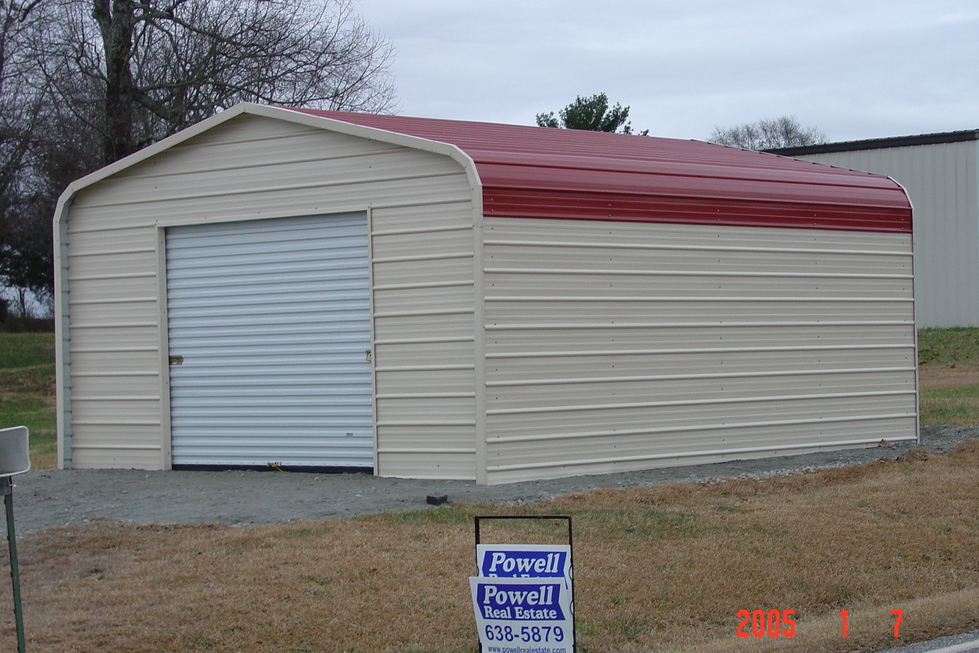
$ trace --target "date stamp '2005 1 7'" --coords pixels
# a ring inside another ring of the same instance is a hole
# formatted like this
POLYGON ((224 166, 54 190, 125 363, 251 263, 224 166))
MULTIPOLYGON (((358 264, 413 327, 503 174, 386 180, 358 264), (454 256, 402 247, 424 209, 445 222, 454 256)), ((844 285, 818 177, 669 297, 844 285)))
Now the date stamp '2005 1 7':
MULTIPOLYGON (((740 610, 735 614, 738 620, 737 637, 793 637, 796 633, 796 627, 795 610, 740 610)), ((894 616, 893 629, 893 637, 900 638, 900 627, 903 617, 903 610, 891 610, 890 614, 894 616)), ((844 610, 838 613, 841 618, 841 637, 848 637, 849 621, 848 611, 844 610)))

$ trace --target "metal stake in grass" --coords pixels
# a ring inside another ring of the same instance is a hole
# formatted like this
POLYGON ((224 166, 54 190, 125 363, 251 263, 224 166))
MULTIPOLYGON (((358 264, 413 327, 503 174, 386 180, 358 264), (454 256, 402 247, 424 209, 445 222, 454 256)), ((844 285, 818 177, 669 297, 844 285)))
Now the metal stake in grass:
POLYGON ((25 644, 16 543, 14 523, 11 476, 29 471, 30 465, 28 450, 28 429, 24 426, 0 429, 0 493, 4 498, 7 536, 10 555, 10 568, 17 636, 18 653, 25 653, 25 644))

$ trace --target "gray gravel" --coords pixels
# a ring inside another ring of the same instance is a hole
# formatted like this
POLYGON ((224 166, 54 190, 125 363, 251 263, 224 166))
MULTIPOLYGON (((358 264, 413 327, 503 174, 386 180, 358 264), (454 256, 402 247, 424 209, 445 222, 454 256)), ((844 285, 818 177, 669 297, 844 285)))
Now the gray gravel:
POLYGON ((942 637, 926 642, 920 642, 910 645, 886 650, 878 653, 976 653, 979 649, 979 630, 968 633, 942 637))
MULTIPOLYGON (((238 526, 283 522, 295 519, 325 519, 383 512, 432 508, 425 502, 428 495, 447 494, 450 502, 532 503, 568 493, 608 487, 625 487, 748 475, 759 476, 860 463, 898 456, 913 446, 908 443, 869 448, 653 470, 488 486, 462 481, 431 481, 378 478, 365 474, 319 474, 264 471, 230 471, 36 470, 14 478, 15 528, 19 534, 64 525, 107 519, 131 524, 222 523, 238 526)), ((922 446, 933 451, 947 451, 965 439, 979 437, 979 428, 927 427, 922 430, 922 446)))

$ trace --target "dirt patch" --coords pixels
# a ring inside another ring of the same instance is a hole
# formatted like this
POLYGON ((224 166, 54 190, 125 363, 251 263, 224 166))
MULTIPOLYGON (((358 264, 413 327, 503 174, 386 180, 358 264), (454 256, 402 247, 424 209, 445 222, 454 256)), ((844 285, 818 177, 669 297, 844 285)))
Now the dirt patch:
POLYGON ((929 390, 942 388, 965 387, 979 385, 979 365, 949 365, 924 364, 919 367, 919 385, 921 390, 929 390))
POLYGON ((913 448, 897 457, 896 460, 900 462, 909 462, 926 460, 929 458, 929 454, 927 450, 919 448, 913 448))

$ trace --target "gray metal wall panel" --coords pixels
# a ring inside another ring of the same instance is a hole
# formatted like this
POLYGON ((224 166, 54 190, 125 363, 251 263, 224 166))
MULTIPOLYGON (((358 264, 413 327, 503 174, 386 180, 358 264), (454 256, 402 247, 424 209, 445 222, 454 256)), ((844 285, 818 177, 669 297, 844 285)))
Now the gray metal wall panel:
POLYGON ((167 274, 169 353, 184 361, 169 368, 173 465, 291 465, 332 467, 373 467, 373 428, 371 370, 365 352, 370 349, 370 315, 366 213, 175 227, 167 230, 167 274))
POLYGON ((486 218, 484 262, 488 479, 496 482, 690 463, 916 438, 916 368, 910 235, 892 234, 486 218))
POLYGON ((802 159, 890 176, 905 187, 914 206, 916 316, 919 327, 979 326, 979 224, 979 171, 977 167, 977 141, 961 142, 806 155, 802 159))

